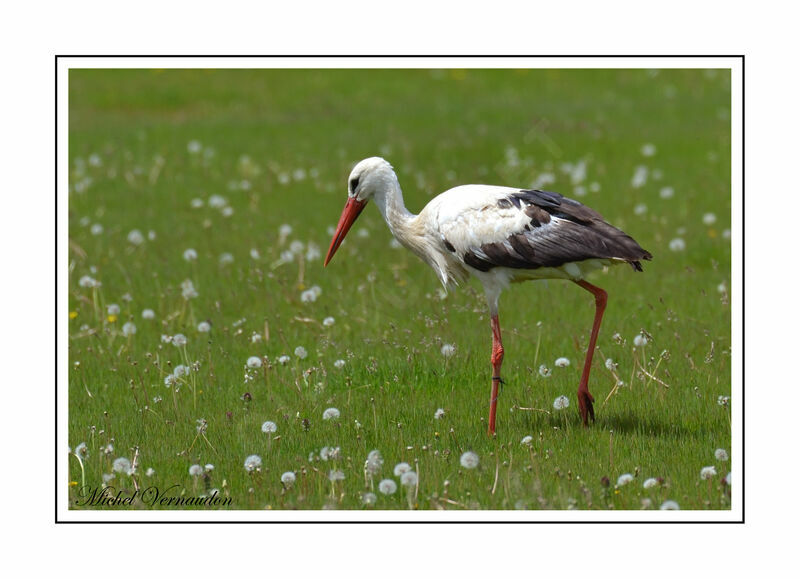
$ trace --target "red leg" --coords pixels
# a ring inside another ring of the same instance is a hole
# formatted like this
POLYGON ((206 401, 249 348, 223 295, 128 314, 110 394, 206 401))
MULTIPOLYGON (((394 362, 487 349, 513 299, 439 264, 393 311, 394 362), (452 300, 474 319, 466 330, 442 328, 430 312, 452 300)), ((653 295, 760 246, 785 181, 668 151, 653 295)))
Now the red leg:
POLYGON ((580 381, 577 395, 578 397, 579 408, 584 426, 588 426, 588 417, 595 421, 593 406, 594 398, 589 392, 588 383, 593 356, 602 319, 603 314, 607 303, 607 294, 604 290, 589 283, 583 280, 574 282, 593 294, 595 298, 596 311, 587 352, 583 372, 580 381))
POLYGON ((498 316, 496 314, 491 317, 491 323, 493 339, 493 343, 491 359, 492 367, 492 382, 490 403, 489 426, 488 432, 491 437, 495 432, 496 416, 496 409, 500 383, 501 383, 500 372, 504 354, 504 350, 502 345, 501 334, 498 316))

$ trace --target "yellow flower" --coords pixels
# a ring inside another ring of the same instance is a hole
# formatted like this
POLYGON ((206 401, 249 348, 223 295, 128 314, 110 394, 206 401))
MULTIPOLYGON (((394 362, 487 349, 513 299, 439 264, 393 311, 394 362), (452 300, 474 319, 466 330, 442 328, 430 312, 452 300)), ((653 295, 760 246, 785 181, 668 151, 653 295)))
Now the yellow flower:
POLYGON ((69 481, 69 486, 72 487, 76 486, 78 485, 77 481, 69 481))
POLYGON ((109 314, 107 317, 108 322, 113 323, 117 320, 117 316, 113 314, 109 314))
POLYGON ((78 312, 76 311, 70 311, 69 314, 69 319, 73 319, 77 318, 78 314, 78 312))

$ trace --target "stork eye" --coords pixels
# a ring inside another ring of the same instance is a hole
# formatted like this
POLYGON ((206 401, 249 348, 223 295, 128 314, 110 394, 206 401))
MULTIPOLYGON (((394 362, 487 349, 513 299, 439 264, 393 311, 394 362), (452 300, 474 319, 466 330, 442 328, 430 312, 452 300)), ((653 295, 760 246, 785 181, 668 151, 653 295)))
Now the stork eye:
POLYGON ((355 192, 359 182, 359 177, 355 177, 357 178, 353 178, 350 182, 351 191, 355 192))

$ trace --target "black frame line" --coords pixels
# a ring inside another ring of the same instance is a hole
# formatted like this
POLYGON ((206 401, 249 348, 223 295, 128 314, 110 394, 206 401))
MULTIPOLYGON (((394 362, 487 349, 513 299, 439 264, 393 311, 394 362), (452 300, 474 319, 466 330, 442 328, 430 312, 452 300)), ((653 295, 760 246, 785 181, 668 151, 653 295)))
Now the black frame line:
POLYGON ((205 58, 312 59, 317 58, 390 59, 409 58, 413 59, 440 58, 465 59, 517 58, 522 59, 549 58, 624 58, 628 59, 679 58, 683 59, 710 58, 741 59, 741 99, 742 141, 741 145, 742 223, 741 239, 742 257, 741 303, 742 313, 742 396, 741 404, 742 436, 741 460, 742 515, 740 520, 728 521, 653 521, 619 520, 536 521, 466 520, 427 521, 423 520, 360 520, 356 521, 338 520, 280 521, 258 520, 151 520, 147 521, 105 520, 80 521, 59 519, 58 498, 59 494, 58 445, 58 315, 55 316, 55 379, 54 477, 54 524, 287 524, 294 525, 317 524, 435 524, 555 524, 559 525, 612 524, 672 525, 677 524, 745 524, 745 518, 745 352, 745 195, 745 85, 745 54, 739 54, 577 54, 545 55, 498 54, 494 55, 449 54, 364 55, 332 54, 225 55, 113 54, 55 54, 54 59, 55 69, 54 84, 55 132, 55 208, 56 256, 55 279, 56 290, 55 305, 58 313, 58 154, 58 83, 59 59, 96 58, 205 58))

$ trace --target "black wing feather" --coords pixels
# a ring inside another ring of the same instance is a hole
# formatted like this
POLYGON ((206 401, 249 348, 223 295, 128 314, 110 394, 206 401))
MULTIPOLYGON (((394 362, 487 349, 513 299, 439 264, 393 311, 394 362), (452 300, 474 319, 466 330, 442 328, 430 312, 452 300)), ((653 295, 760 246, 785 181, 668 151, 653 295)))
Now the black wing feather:
POLYGON ((538 190, 521 190, 499 201, 507 209, 509 201, 530 218, 530 225, 526 225, 524 229, 509 236, 505 242, 485 244, 476 250, 468 251, 464 256, 465 263, 481 271, 487 271, 497 266, 519 269, 534 269, 542 267, 558 267, 567 263, 595 259, 618 259, 626 261, 637 271, 642 271, 640 260, 650 260, 652 256, 627 234, 604 221, 600 214, 579 202, 557 193, 538 190), (542 227, 550 223, 552 216, 560 220, 557 226, 542 227))

